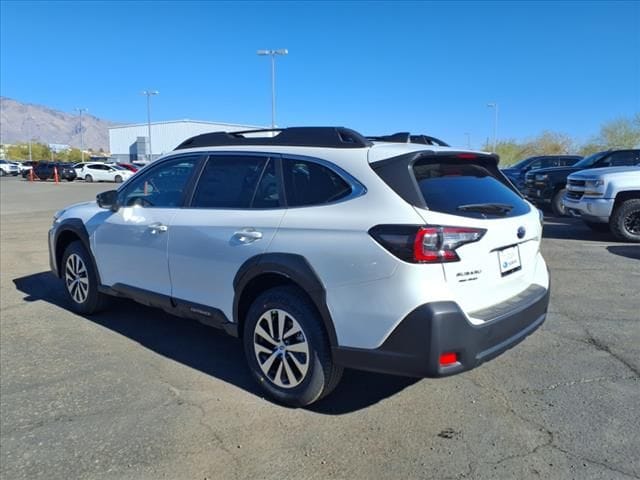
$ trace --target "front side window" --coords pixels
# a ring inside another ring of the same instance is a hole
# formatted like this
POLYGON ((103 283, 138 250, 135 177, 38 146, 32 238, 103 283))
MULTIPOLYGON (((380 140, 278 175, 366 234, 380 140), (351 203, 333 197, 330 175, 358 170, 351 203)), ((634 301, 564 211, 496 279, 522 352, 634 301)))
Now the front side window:
POLYGON ((118 196, 119 204, 125 206, 163 207, 167 208, 180 206, 189 180, 200 157, 196 156, 185 156, 163 162, 161 165, 150 167, 146 173, 138 177, 131 183, 126 186, 118 196))
POLYGON ((596 153, 584 158, 575 164, 573 165, 579 169, 588 168, 593 166, 602 159, 610 153, 605 151, 606 152, 600 152, 596 153))
POLYGON ((532 170, 542 168, 547 166, 547 165, 542 163, 544 162, 540 159, 534 161, 529 165, 529 169, 532 170))
POLYGON ((293 207, 326 204, 348 196, 352 191, 351 186, 335 172, 320 164, 308 161, 284 158, 283 163, 283 174, 284 184, 288 206, 293 207))
MULTIPOLYGON (((221 155, 215 155, 210 157, 199 179, 191 205, 197 208, 251 208, 257 186, 263 176, 267 162, 272 163, 267 156, 221 155)), ((264 202, 268 197, 269 193, 260 193, 264 202)), ((274 181, 276 174, 272 174, 274 181)))

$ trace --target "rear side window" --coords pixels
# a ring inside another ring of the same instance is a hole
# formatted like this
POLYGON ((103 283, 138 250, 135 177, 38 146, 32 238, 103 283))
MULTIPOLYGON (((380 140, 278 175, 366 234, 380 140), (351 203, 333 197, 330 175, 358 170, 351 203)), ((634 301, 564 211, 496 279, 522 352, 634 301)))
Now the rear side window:
POLYGON ((450 159, 427 159, 417 161, 413 168, 414 175, 427 207, 431 210, 444 213, 477 218, 494 218, 516 216, 529 212, 529 206, 523 199, 503 182, 497 169, 488 163, 480 162, 471 164, 468 160, 450 159))
MULTIPOLYGON (((192 203, 192 207, 201 208, 250 208, 257 186, 260 181, 269 158, 258 156, 216 156, 210 157, 200 177, 192 203)), ((265 193, 261 198, 263 202, 269 199, 269 193, 265 193)))
POLYGON ((622 151, 613 153, 609 158, 609 166, 630 166, 634 165, 638 163, 638 157, 636 152, 632 151, 622 151))
POLYGON ((287 201, 287 205, 291 207, 317 205, 326 204, 348 196, 352 191, 351 186, 335 172, 325 166, 309 161, 289 159, 284 158, 283 163, 283 177, 287 201))

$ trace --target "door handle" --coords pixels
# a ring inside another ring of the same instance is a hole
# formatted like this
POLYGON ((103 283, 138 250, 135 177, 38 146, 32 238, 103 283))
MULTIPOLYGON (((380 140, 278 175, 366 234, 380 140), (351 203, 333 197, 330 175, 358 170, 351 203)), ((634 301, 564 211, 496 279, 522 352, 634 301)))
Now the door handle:
POLYGON ((255 241, 261 239, 263 235, 262 232, 256 230, 252 228, 248 228, 240 230, 234 233, 233 237, 238 239, 242 243, 250 243, 255 241))
POLYGON ((160 222, 156 222, 149 225, 148 228, 151 232, 153 234, 155 234, 165 232, 168 230, 168 226, 165 225, 160 222))

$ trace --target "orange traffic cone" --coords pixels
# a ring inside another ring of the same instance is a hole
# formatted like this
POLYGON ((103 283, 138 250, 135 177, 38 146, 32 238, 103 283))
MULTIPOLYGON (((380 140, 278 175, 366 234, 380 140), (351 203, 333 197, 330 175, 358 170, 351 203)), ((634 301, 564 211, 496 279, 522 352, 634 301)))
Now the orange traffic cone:
POLYGON ((33 166, 29 171, 29 181, 32 182, 34 181, 33 166))
POLYGON ((54 167, 54 180, 56 184, 58 184, 60 183, 59 178, 57 167, 54 167))

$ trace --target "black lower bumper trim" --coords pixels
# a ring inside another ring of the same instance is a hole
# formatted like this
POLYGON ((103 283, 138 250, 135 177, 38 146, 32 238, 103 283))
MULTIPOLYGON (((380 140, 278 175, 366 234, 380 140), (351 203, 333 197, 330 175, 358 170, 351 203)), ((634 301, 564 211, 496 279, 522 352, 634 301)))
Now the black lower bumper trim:
POLYGON ((524 299, 521 293, 516 301, 508 300, 513 308, 507 313, 502 309, 497 317, 480 325, 471 324, 456 302, 436 302, 423 305, 411 312, 396 328, 378 349, 365 349, 345 347, 334 347, 333 352, 335 362, 347 368, 418 377, 438 377, 451 375, 471 369, 497 356, 516 345, 539 327, 545 321, 549 298, 549 290, 539 287, 528 289, 524 299), (440 366, 440 354, 455 351, 459 362, 445 366, 440 366))

